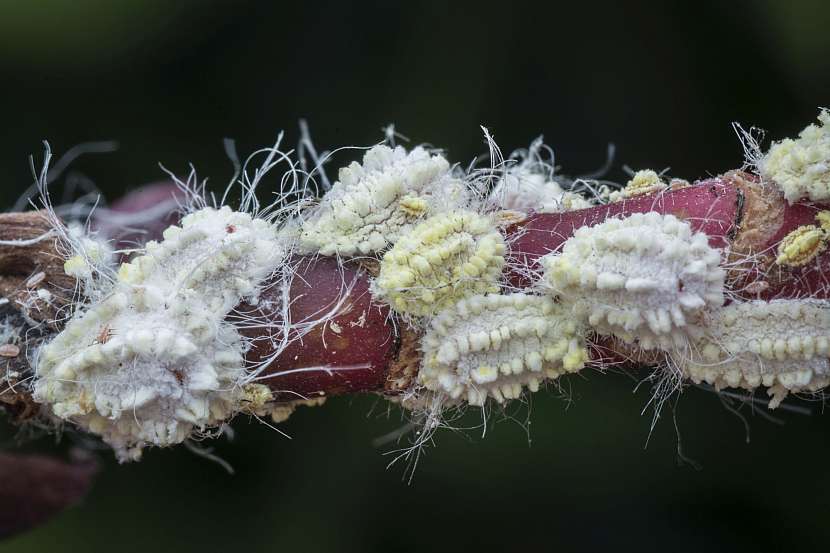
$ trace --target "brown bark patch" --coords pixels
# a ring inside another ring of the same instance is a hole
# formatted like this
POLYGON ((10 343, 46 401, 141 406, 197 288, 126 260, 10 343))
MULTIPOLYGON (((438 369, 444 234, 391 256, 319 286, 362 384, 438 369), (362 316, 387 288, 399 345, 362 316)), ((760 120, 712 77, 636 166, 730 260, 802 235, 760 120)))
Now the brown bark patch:
POLYGON ((388 394, 399 394, 409 389, 413 385, 418 374, 422 358, 422 353, 419 346, 422 335, 409 327, 400 329, 399 347, 396 357, 390 364, 384 388, 384 392, 388 394))
POLYGON ((51 322, 55 320, 58 310, 71 299, 75 286, 75 279, 65 274, 63 268, 64 260, 57 250, 58 237, 44 212, 33 212, 0 214, 0 241, 7 242, 0 245, 0 295, 33 320, 51 322), (37 293, 44 289, 48 294, 43 297, 37 293))

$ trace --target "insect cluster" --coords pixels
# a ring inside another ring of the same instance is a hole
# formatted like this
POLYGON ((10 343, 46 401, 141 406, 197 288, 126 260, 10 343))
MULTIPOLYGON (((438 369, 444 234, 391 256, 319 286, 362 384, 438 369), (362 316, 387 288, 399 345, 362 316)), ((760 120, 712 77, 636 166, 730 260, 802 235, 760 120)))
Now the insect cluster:
MULTIPOLYGON (((203 194, 179 225, 168 227, 161 242, 148 242, 131 260, 108 272, 105 247, 76 245, 64 268, 82 283, 86 300, 77 304, 63 331, 38 351, 33 396, 54 415, 102 437, 124 459, 136 459, 145 445, 170 445, 209 431, 239 412, 265 413, 275 397, 257 378, 263 368, 246 363, 246 355, 264 335, 273 345, 296 336, 289 317, 283 317, 283 326, 257 337, 258 325, 240 314, 240 307, 263 309, 258 300, 277 274, 291 273, 294 255, 329 256, 341 264, 360 262, 373 267, 372 301, 391 310, 393 323, 417 338, 407 397, 424 399, 409 405, 504 402, 590 364, 602 370, 606 362, 591 347, 610 337, 632 349, 652 351, 685 380, 722 387, 769 388, 773 408, 790 392, 814 392, 829 384, 828 310, 824 298, 743 298, 730 288, 731 238, 707 234, 697 222, 663 210, 661 198, 691 184, 675 179, 668 184, 655 171, 639 171, 620 192, 560 178, 540 159, 541 142, 535 142, 518 163, 464 172, 435 150, 379 145, 339 172, 339 178, 321 199, 302 198, 266 217, 250 197, 239 212, 221 204, 209 208, 203 194), (525 261, 512 246, 529 216, 564 222, 556 232, 567 237, 534 263, 525 261), (562 215, 600 206, 616 210, 576 226, 562 215), (517 272, 529 281, 529 287, 516 285, 517 272)), ((808 126, 797 140, 784 140, 753 160, 761 173, 757 185, 793 203, 830 198, 828 112, 820 113, 821 126, 808 126)), ((774 258, 780 267, 801 268, 815 262, 825 248, 828 216, 817 207, 816 225, 801 226, 779 240, 774 258)), ((327 316, 319 320, 336 349, 350 333, 327 316)), ((289 285, 283 287, 281 300, 267 307, 290 313, 289 285)), ((753 286, 760 294, 770 286, 764 281, 753 286)), ((284 196, 303 192, 297 186, 284 196)))
POLYGON ((114 280, 97 282, 99 302, 79 307, 62 332, 38 352, 34 399, 48 404, 52 413, 103 437, 122 459, 137 458, 146 444, 169 445, 182 442, 195 431, 217 425, 242 408, 251 395, 244 364, 245 340, 225 317, 242 300, 255 301, 261 284, 276 268, 285 253, 273 224, 226 207, 201 209, 184 217, 180 225, 167 228, 162 242, 148 242, 143 254, 121 265, 114 280))

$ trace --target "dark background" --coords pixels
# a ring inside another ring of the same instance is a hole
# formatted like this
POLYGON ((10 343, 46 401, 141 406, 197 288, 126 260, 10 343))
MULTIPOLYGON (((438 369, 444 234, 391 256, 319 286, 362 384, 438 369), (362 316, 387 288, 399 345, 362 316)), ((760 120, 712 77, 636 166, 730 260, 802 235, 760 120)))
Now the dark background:
MULTIPOLYGON (((381 139, 380 128, 391 122, 414 141, 444 146, 453 160, 465 162, 485 150, 478 124, 486 125, 506 152, 544 133, 567 173, 586 173, 603 164, 607 142, 618 145, 612 179, 625 180, 621 166, 663 168, 690 179, 736 168, 743 154, 729 123, 764 126, 774 138, 793 135, 830 102, 830 3, 824 1, 560 2, 301 2, 145 1, 0 2, 0 179, 4 205, 9 205, 31 181, 27 158, 47 138, 58 154, 85 140, 118 139, 118 153, 81 158, 75 165, 112 198, 131 188, 163 177, 157 162, 181 172, 192 161, 201 174, 223 184, 232 174, 220 139, 235 137, 242 153, 270 143, 281 128, 294 144, 298 117, 308 118, 318 148, 370 144, 381 139)), ((813 551, 826 549, 830 534, 830 422, 820 403, 792 402, 811 413, 775 412, 777 423, 742 407, 749 428, 711 392, 690 388, 674 413, 667 409, 648 442, 651 412, 641 413, 649 393, 629 377, 585 372, 564 382, 567 395, 536 393, 530 409, 510 409, 513 421, 491 426, 483 440, 475 413, 463 421, 472 431, 439 433, 408 486, 401 467, 385 468, 391 446, 375 447, 372 440, 401 426, 401 417, 368 397, 332 400, 322 408, 302 410, 281 427, 294 438, 290 441, 261 425, 238 419, 236 440, 212 444, 237 470, 235 477, 183 448, 148 452, 142 463, 118 467, 104 452, 105 471, 85 503, 38 530, 0 545, 1 551, 438 551, 442 550, 813 551), (696 463, 679 463, 678 434, 684 454, 696 463)), ((9 429, 0 434, 3 448, 13 446, 9 429)))

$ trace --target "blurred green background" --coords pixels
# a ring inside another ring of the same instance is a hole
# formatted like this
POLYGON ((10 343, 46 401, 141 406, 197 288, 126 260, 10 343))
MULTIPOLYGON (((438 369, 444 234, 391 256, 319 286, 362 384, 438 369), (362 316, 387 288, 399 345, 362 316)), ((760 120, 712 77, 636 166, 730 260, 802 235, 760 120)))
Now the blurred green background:
MULTIPOLYGON (((775 138, 794 134, 830 103, 830 3, 825 1, 567 2, 297 2, 102 0, 15 2, 0 0, 0 191, 7 206, 31 183, 27 155, 41 153, 40 140, 48 139, 58 154, 85 140, 118 139, 118 153, 84 157, 72 166, 90 176, 109 197, 164 176, 157 163, 182 172, 192 161, 202 175, 222 184, 232 175, 220 139, 234 137, 242 153, 271 142, 281 128, 294 144, 298 117, 308 118, 318 149, 375 143, 389 122, 415 141, 444 146, 453 160, 465 162, 485 150, 478 124, 486 124, 506 153, 543 133, 568 174, 586 173, 603 164, 607 142, 618 145, 612 179, 625 180, 621 166, 671 168, 671 174, 692 179, 740 166, 742 151, 729 123, 763 126, 775 138)), ((490 426, 483 440, 474 412, 463 421, 472 431, 439 433, 408 486, 402 467, 385 468, 391 446, 372 446, 373 440, 401 426, 401 417, 369 397, 334 399, 322 408, 300 410, 283 427, 291 441, 254 422, 235 420, 236 438, 211 444, 236 470, 235 477, 183 448, 148 452, 143 462, 119 467, 103 452, 104 472, 86 501, 40 529, 0 544, 1 551, 385 551, 499 550, 730 551, 813 551, 826 549, 830 533, 830 421, 821 403, 792 402, 810 413, 776 412, 773 422, 743 407, 748 427, 711 392, 689 389, 674 412, 667 409, 647 444, 652 413, 641 413, 649 394, 626 375, 586 373, 564 381, 568 397, 539 393, 528 408, 510 409, 510 421, 490 426), (684 455, 695 463, 679 463, 678 434, 684 455)), ((12 432, 4 427, 0 439, 10 448, 12 432)), ((49 449, 50 440, 28 446, 49 449)))

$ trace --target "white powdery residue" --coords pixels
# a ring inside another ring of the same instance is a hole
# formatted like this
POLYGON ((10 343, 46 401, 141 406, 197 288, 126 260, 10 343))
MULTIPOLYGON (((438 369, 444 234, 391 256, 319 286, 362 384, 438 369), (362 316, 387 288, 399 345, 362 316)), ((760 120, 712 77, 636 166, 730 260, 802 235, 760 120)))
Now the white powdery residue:
POLYGON ((823 108, 818 117, 820 125, 811 124, 802 130, 797 139, 786 139, 772 145, 767 153, 757 161, 758 170, 763 178, 772 181, 781 188, 786 199, 791 203, 805 199, 818 202, 830 200, 830 112, 823 108))
POLYGON ((356 162, 340 170, 339 179, 302 222, 299 234, 300 247, 307 252, 328 255, 349 255, 374 253, 384 249, 395 242, 425 216, 443 212, 466 205, 470 200, 467 188, 463 181, 452 176, 448 161, 440 155, 433 155, 420 146, 408 152, 401 145, 393 148, 383 145, 372 147, 364 156, 362 165, 356 162))
POLYGON ((472 405, 483 405, 489 395, 500 402, 521 396, 523 386, 535 392, 542 380, 581 370, 588 358, 582 331, 565 310, 548 297, 518 293, 507 295, 477 295, 460 301, 434 318, 428 328, 423 340, 424 359, 417 381, 429 390, 444 392, 452 398, 464 398, 472 405))
POLYGON ((711 313, 705 336, 698 341, 691 357, 678 363, 685 375, 696 383, 706 382, 718 388, 734 387, 752 390, 761 386, 768 388, 771 408, 777 407, 789 392, 814 391, 830 385, 830 302, 815 300, 774 300, 767 302, 758 300, 731 304, 711 313))
POLYGON ((552 253, 542 258, 545 285, 565 303, 572 305, 575 316, 587 317, 589 324, 600 334, 613 335, 629 343, 638 342, 643 349, 669 348, 684 345, 689 337, 699 334, 699 320, 704 309, 723 305, 725 272, 719 265, 721 258, 719 250, 711 247, 705 234, 693 233, 690 224, 673 216, 650 212, 622 218, 614 218, 592 227, 581 227, 565 243, 560 253, 552 253))
POLYGON ((533 171, 522 165, 506 170, 505 175, 501 178, 489 196, 487 204, 503 210, 530 211, 541 213, 553 213, 577 210, 591 207, 592 203, 578 194, 566 191, 554 180, 542 173, 533 171))
POLYGON ((115 261, 114 251, 108 241, 94 234, 88 233, 86 229, 76 223, 68 226, 65 238, 72 255, 64 262, 64 270, 66 274, 79 280, 85 289, 91 292, 97 289, 93 281, 101 275, 111 275, 114 269, 115 261))
POLYGON ((63 331, 39 351, 34 389, 35 400, 48 404, 54 414, 99 435, 114 448, 121 461, 138 458, 144 445, 168 445, 179 443, 195 432, 222 422, 253 396, 245 384, 244 342, 234 326, 224 319, 242 299, 255 304, 261 282, 271 275, 286 253, 273 224, 224 207, 202 209, 183 218, 181 225, 167 228, 162 242, 148 242, 142 255, 121 266, 117 279, 106 291, 106 296, 85 309, 78 309, 63 331))

